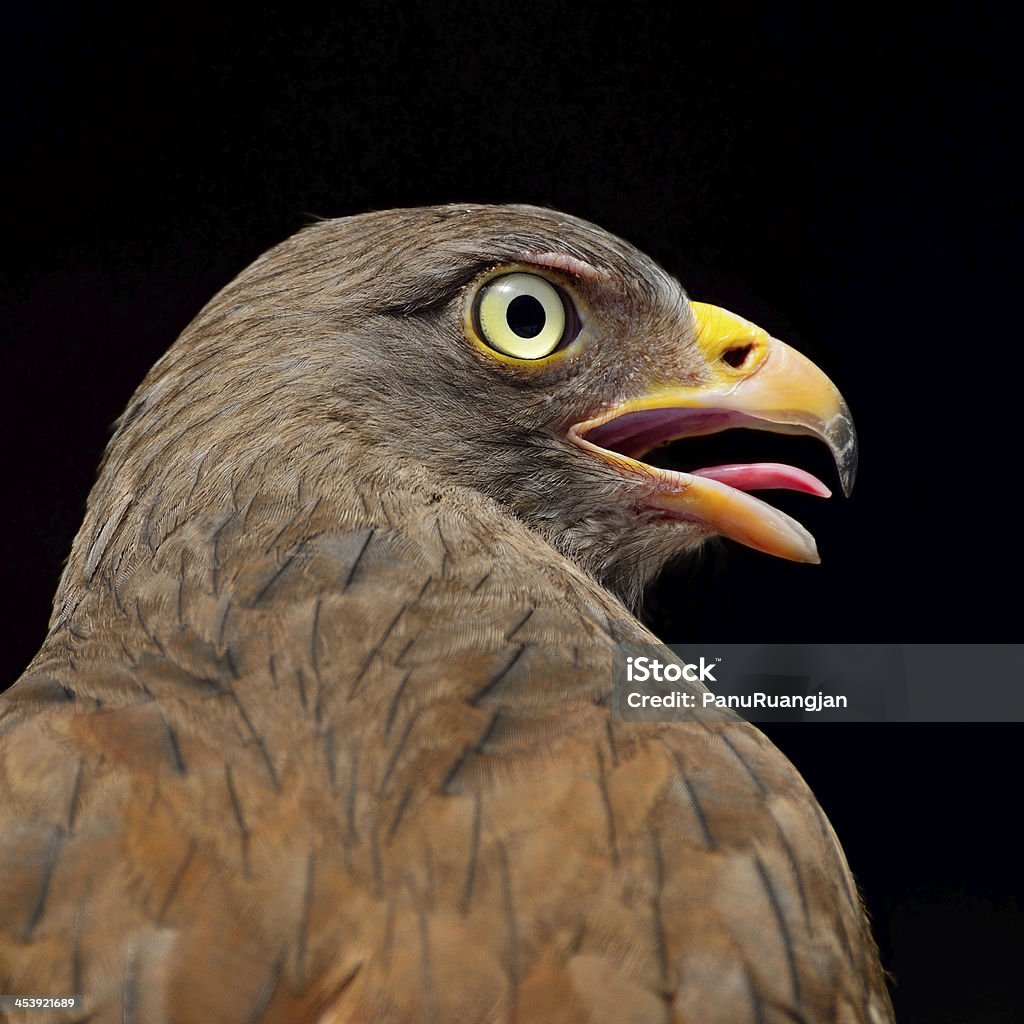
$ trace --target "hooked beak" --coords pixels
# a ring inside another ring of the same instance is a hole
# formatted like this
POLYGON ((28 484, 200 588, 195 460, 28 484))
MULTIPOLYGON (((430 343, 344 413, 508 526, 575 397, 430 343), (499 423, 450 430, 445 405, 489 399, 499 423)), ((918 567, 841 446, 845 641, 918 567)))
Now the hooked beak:
POLYGON ((740 427, 786 434, 811 434, 823 440, 832 451, 845 495, 851 492, 857 468, 857 440, 847 404, 827 376, 804 356, 746 320, 714 305, 692 302, 699 347, 711 368, 711 380, 696 387, 666 383, 569 429, 568 439, 623 472, 643 480, 647 504, 671 518, 700 523, 709 530, 771 555, 804 562, 820 561, 811 533, 787 515, 746 492, 758 489, 793 489, 828 498, 829 489, 809 473, 787 465, 772 463, 717 466, 686 473, 657 468, 640 460, 655 447, 674 441, 740 427))

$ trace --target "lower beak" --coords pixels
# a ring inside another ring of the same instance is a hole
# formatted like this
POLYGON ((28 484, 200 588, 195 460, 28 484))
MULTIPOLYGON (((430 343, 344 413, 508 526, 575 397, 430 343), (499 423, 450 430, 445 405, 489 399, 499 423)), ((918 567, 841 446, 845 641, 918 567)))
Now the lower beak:
POLYGON ((691 303, 697 325, 697 344, 708 363, 710 380, 698 386, 665 384, 570 429, 568 438, 623 472, 643 479, 647 504, 669 517, 699 523, 716 533, 772 555, 803 562, 819 562, 814 538, 795 520, 746 492, 753 489, 786 488, 828 497, 830 490, 809 474, 790 466, 770 464, 720 466, 686 473, 664 470, 639 461, 653 448, 669 442, 739 427, 782 433, 815 435, 831 449, 845 494, 851 493, 857 466, 856 435, 846 402, 826 375, 807 358, 749 322, 725 310, 702 303, 691 303))

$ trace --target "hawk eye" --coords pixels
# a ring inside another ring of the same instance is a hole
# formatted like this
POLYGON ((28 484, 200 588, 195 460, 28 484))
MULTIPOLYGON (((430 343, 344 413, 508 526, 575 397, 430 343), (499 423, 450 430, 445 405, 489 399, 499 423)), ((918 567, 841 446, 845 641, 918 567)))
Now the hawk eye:
POLYGON ((564 342, 571 339, 570 328, 576 314, 569 301, 557 287, 539 275, 517 272, 495 278, 485 284, 476 299, 476 321, 483 338, 489 346, 502 353, 515 358, 529 360, 540 359, 550 354, 564 342))

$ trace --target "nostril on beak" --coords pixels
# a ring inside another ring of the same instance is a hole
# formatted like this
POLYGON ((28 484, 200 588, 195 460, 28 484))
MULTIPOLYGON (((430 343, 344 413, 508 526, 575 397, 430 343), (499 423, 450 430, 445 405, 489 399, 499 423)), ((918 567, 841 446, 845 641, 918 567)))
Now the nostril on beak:
POLYGON ((723 353, 721 358, 730 366, 737 369, 741 368, 747 360, 753 348, 752 343, 747 345, 729 348, 723 353))

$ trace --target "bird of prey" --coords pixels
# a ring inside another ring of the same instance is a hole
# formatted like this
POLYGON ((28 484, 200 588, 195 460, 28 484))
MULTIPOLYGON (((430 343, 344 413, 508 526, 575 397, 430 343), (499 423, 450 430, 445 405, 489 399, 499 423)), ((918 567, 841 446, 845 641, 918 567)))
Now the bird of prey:
POLYGON ((37 1021, 631 1024, 635 1022, 886 1022, 893 1016, 871 932, 839 843, 807 785, 762 733, 722 709, 693 710, 671 722, 625 723, 611 714, 612 667, 617 644, 657 642, 633 614, 645 586, 663 566, 717 534, 784 559, 816 561, 814 541, 800 525, 748 492, 766 487, 828 493, 809 473, 777 463, 666 471, 645 458, 656 445, 735 427, 820 435, 833 450, 844 485, 852 480, 856 447, 848 411, 833 384, 808 360, 739 316, 690 300, 677 281, 625 242, 572 216, 528 206, 457 205, 366 214, 312 225, 262 256, 216 296, 151 370, 117 424, 64 572, 43 648, 0 703, 0 993, 81 997, 73 1013, 36 1013, 37 1021))

